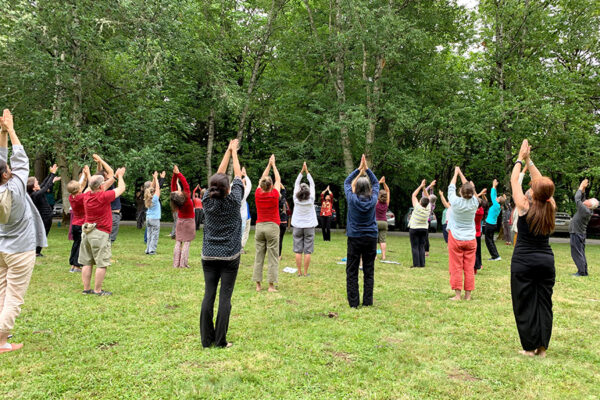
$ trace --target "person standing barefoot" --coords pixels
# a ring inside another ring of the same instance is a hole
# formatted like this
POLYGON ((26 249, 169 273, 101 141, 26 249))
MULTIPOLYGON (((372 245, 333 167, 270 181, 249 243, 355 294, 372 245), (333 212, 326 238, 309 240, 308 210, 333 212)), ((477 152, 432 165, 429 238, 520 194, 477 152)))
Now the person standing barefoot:
POLYGON ((385 181, 385 177, 382 177, 379 182, 380 185, 383 185, 384 190, 380 190, 378 197, 378 201, 376 207, 376 218, 378 230, 378 242, 381 249, 382 256, 381 260, 386 260, 386 248, 387 250, 386 240, 388 228, 387 216, 387 212, 389 207, 391 194, 388 186, 385 181))
POLYGON ((543 177, 530 158, 531 148, 525 138, 519 152, 519 157, 513 168, 511 179, 512 192, 519 215, 518 224, 519 233, 511 262, 511 294, 515 319, 521 343, 523 349, 520 353, 527 356, 538 356, 545 357, 551 336, 553 321, 552 301, 553 287, 555 283, 555 263, 553 251, 549 244, 549 237, 555 226, 556 205, 553 196, 555 188, 553 181, 547 177, 543 177), (528 165, 531 177, 531 188, 524 195, 519 179, 519 174, 524 163, 528 165))

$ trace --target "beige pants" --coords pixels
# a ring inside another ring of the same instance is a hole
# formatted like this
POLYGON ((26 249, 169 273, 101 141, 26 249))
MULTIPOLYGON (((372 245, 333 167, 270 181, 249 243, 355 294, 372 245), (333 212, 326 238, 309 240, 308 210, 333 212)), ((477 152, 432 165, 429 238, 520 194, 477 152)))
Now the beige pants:
POLYGON ((258 223, 255 228, 255 239, 256 253, 253 276, 253 281, 257 282, 261 282, 263 277, 263 266, 266 253, 268 256, 268 279, 269 283, 275 283, 278 281, 279 253, 279 234, 280 230, 278 225, 272 222, 258 223))
POLYGON ((34 267, 36 259, 35 249, 27 252, 11 254, 0 252, 0 332, 4 333, 8 333, 13 329, 16 317, 20 314, 21 306, 24 302, 24 297, 28 287, 34 267))

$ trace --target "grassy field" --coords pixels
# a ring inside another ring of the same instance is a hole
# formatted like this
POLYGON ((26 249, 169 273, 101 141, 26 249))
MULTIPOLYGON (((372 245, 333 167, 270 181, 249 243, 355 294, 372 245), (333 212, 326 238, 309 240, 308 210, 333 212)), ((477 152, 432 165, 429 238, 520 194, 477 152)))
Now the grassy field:
MULTIPOLYGON (((252 281, 253 241, 251 236, 247 255, 243 256, 233 297, 233 307, 228 338, 235 345, 230 349, 202 349, 199 338, 198 320, 203 291, 200 236, 191 244, 191 269, 181 270, 170 267, 173 242, 162 229, 157 257, 144 256, 143 232, 131 227, 122 227, 113 252, 116 262, 108 272, 104 288, 115 292, 112 297, 83 296, 79 274, 69 274, 67 230, 55 227, 51 231, 46 257, 38 260, 22 312, 16 324, 14 341, 26 343, 21 351, 0 356, 0 399, 92 398, 117 399, 205 398, 210 399, 455 399, 459 398, 514 399, 595 399, 600 397, 600 271, 598 265, 600 246, 589 246, 590 278, 574 278, 568 244, 553 245, 557 262, 557 280, 554 297, 555 324, 547 359, 530 359, 517 355, 520 346, 512 312, 509 285, 510 248, 499 243, 502 262, 487 262, 477 276, 473 302, 451 302, 445 244, 441 239, 432 239, 432 251, 425 269, 411 269, 408 237, 389 237, 389 259, 399 261, 401 265, 376 263, 374 307, 351 310, 347 305, 345 291, 345 266, 337 264, 345 254, 345 238, 337 233, 327 245, 318 238, 310 277, 300 278, 280 271, 279 293, 256 293, 252 281)), ((282 267, 293 266, 292 241, 289 235, 285 237, 282 267)))

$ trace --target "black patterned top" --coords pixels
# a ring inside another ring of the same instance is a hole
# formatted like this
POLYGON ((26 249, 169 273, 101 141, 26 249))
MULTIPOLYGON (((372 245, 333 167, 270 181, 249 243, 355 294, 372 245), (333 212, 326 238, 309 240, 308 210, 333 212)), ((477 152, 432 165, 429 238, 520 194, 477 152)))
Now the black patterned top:
POLYGON ((242 224, 240 212, 241 203, 244 193, 244 188, 241 179, 236 177, 233 182, 230 192, 224 199, 214 199, 209 196, 209 191, 207 190, 202 200, 204 211, 204 231, 202 255, 202 259, 207 260, 232 260, 240 256, 241 250, 242 224))

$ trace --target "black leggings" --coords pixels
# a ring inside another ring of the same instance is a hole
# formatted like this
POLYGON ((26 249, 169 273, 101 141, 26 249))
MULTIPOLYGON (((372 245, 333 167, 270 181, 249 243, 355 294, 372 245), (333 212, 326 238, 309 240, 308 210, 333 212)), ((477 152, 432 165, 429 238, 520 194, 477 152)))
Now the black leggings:
POLYGON ((494 237, 496 231, 497 225, 486 224, 485 229, 485 242, 488 250, 492 259, 496 259, 500 257, 495 244, 494 237))
MULTIPOLYGON (((51 217, 46 217, 42 219, 44 225, 46 237, 47 237, 51 228, 52 224, 52 217, 50 216, 51 217)), ((43 247, 36 247, 36 254, 41 254, 42 248, 43 247)))
POLYGON ((331 216, 321 216, 321 223, 323 239, 325 241, 330 241, 331 235, 330 226, 331 228, 331 216))
POLYGON ((220 347, 225 347, 227 343, 226 337, 228 328, 231 310, 231 299, 239 267, 240 259, 239 257, 233 260, 202 260, 202 264, 205 278, 205 293, 202 305, 200 317, 200 326, 201 340, 203 347, 209 347, 213 345, 220 347), (216 324, 213 324, 214 306, 219 279, 221 282, 219 297, 218 314, 217 313, 216 324))
POLYGON ((70 257, 69 261, 71 266, 82 267, 82 265, 78 262, 80 246, 81 242, 82 234, 82 227, 78 225, 72 225, 71 227, 73 239, 73 242, 71 250, 70 257))
POLYGON ((283 240, 287 227, 287 222, 280 224, 279 249, 279 256, 281 256, 282 252, 282 246, 283 240))

